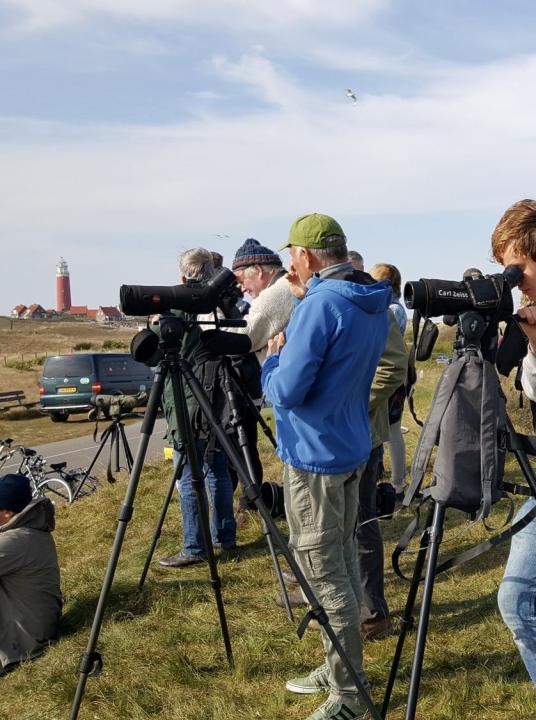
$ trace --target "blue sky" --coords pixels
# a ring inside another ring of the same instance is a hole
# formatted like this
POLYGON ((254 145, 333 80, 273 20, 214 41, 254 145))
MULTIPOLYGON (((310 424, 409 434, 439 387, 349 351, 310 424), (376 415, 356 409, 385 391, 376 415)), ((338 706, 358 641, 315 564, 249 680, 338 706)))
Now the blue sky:
POLYGON ((533 43, 536 9, 533 2, 361 0, 271 0, 114 0, 0 0, 0 239, 10 267, 21 271, 1 273, 0 313, 20 302, 54 306, 54 266, 61 255, 69 262, 74 304, 115 304, 121 283, 170 284, 177 282, 177 258, 182 250, 200 245, 221 251, 228 262, 246 237, 253 236, 274 249, 284 241, 293 218, 307 212, 325 212, 339 219, 353 248, 363 253, 367 267, 381 260, 397 264, 405 280, 427 277, 458 279, 470 265, 491 273, 498 268, 488 262, 490 233, 502 213, 514 200, 534 196, 536 51, 533 43), (344 93, 351 87, 360 99, 354 104, 344 93))

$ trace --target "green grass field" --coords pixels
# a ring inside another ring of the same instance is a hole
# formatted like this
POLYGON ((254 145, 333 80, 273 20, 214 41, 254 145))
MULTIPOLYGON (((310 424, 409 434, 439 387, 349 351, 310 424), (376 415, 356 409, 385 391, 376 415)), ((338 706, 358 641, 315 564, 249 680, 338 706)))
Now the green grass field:
MULTIPOLYGON (((255 519, 238 533, 239 550, 236 555, 221 557, 219 567, 236 666, 231 672, 227 664, 207 567, 203 565, 183 570, 163 569, 154 561, 143 593, 137 592, 137 583, 150 544, 152 533, 170 478, 170 462, 145 467, 100 636, 99 647, 105 659, 102 675, 89 679, 79 717, 83 720, 141 719, 182 720, 304 719, 321 701, 317 696, 297 696, 284 691, 285 679, 310 670, 323 660, 318 631, 307 631, 302 642, 275 601, 277 586, 259 522, 255 519)), ((496 596, 508 549, 505 545, 475 562, 438 578, 435 589, 417 715, 420 720, 447 720, 536 718, 536 697, 511 638, 497 611, 496 596)), ((62 572, 65 609, 62 638, 46 655, 0 680, 0 717, 27 720, 62 720, 67 717, 77 682, 79 659, 85 647, 116 528, 116 519, 126 488, 126 479, 112 485, 104 484, 98 493, 58 512, 56 538, 62 572)), ((386 548, 386 593, 396 627, 404 606, 409 587, 395 576, 388 561, 394 545, 413 514, 406 511, 382 525, 386 548)), ((374 701, 381 701, 396 641, 396 634, 365 645, 365 666, 372 682, 374 701)), ((488 536, 480 526, 469 529, 462 514, 449 513, 442 554, 459 551, 488 536)), ((415 634, 410 633, 388 718, 403 719, 415 634)), ((177 502, 172 503, 155 558, 174 553, 179 548, 180 530, 177 502)), ((433 388, 442 368, 431 361, 423 364, 415 401, 421 415, 427 410, 433 388)), ((279 479, 280 464, 263 440, 262 449, 267 479, 279 479)), ((408 459, 419 435, 415 422, 406 414, 408 459)), ((528 428, 527 410, 516 409, 517 395, 509 392, 516 425, 528 428)), ((519 474, 511 462, 508 473, 519 474)), ((410 572, 413 557, 404 563, 410 572)))

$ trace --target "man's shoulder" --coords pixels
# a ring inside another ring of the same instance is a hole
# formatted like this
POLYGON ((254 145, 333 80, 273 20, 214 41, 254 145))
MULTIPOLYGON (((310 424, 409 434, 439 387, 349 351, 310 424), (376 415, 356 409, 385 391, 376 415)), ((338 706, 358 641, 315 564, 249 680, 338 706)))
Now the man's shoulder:
POLYGON ((250 312, 255 309, 261 307, 288 301, 289 305, 293 305, 293 296, 288 282, 284 275, 276 280, 273 284, 264 289, 252 302, 250 312))

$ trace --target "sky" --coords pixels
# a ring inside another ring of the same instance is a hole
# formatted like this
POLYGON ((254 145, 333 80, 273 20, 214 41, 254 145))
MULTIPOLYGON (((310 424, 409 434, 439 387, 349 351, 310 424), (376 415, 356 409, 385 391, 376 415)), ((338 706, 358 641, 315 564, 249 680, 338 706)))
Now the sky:
POLYGON ((55 307, 55 264, 63 256, 69 264, 73 305, 116 305, 120 284, 174 284, 178 281, 177 258, 184 249, 201 246, 220 251, 229 265, 237 248, 250 236, 273 249, 285 243, 292 220, 311 211, 331 214, 342 224, 350 248, 361 252, 369 269, 376 262, 391 262, 401 269, 403 281, 424 278, 460 279, 465 268, 477 266, 486 274, 501 269, 490 261, 490 236, 503 211, 516 200, 535 196, 536 121, 536 4, 528 0, 329 0, 113 0, 0 0, 0 240, 4 262, 0 285, 0 314, 20 303, 55 307), (346 95, 347 87, 357 95, 357 103, 346 95))

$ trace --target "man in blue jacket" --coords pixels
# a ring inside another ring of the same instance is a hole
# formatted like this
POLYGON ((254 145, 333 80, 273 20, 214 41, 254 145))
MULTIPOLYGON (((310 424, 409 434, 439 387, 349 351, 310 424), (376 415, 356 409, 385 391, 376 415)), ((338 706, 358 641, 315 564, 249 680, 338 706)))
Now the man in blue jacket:
MULTIPOLYGON (((390 286, 384 282, 365 285, 335 278, 348 263, 346 239, 340 225, 330 216, 314 214, 298 218, 291 227, 288 243, 292 260, 289 276, 296 297, 302 297, 288 325, 285 338, 281 335, 270 343, 269 354, 262 370, 263 389, 275 407, 279 455, 284 463, 284 484, 286 511, 290 534, 289 543, 302 570, 329 616, 331 625, 365 687, 369 685, 362 668, 362 645, 360 636, 359 577, 355 537, 357 519, 359 478, 371 450, 368 410, 372 379, 386 340, 389 323, 387 311, 391 298, 390 286)), ((350 676, 326 635, 322 630, 326 662, 307 676, 287 681, 287 689, 299 693, 329 692, 328 699, 306 720, 352 720, 366 716, 366 709, 350 676)))

